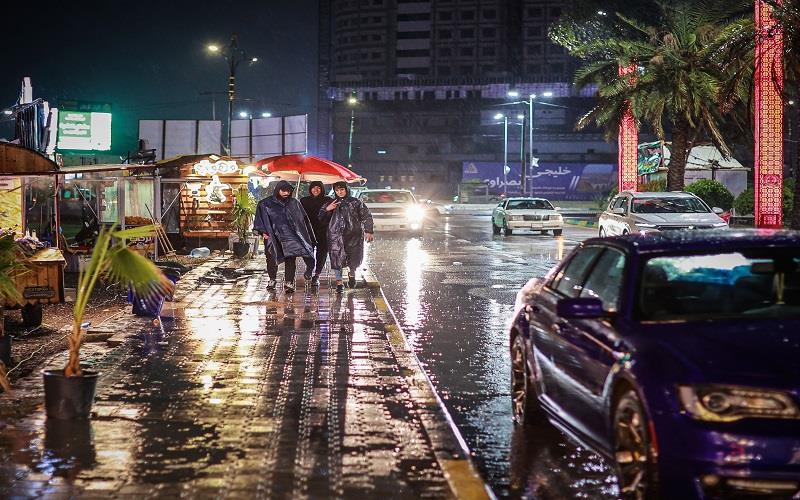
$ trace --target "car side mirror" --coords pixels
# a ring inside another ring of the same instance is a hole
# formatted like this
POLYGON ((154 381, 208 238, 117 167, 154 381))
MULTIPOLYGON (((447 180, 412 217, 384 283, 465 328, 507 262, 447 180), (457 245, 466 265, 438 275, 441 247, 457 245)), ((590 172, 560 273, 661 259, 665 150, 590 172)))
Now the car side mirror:
POLYGON ((587 297, 581 297, 579 298, 568 298, 560 299, 557 303, 557 314, 561 317, 567 319, 583 319, 598 318, 608 316, 608 313, 604 310, 602 301, 600 299, 587 297))
POLYGON ((612 209, 612 213, 618 215, 625 215, 625 209, 621 207, 616 207, 612 209))
POLYGON ((724 210, 718 207, 713 207, 712 210, 712 212, 718 215, 720 215, 724 213, 724 210))

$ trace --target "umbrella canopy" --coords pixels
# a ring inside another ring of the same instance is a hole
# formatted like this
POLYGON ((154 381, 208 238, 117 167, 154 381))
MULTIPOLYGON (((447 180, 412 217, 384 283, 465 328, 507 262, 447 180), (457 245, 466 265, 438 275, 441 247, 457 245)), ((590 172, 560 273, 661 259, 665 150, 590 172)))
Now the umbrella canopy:
POLYGON ((306 181, 319 181, 329 184, 339 181, 344 181, 350 183, 366 181, 361 176, 341 165, 331 161, 316 157, 297 154, 291 154, 271 157, 259 160, 254 165, 271 174, 287 180, 306 181))

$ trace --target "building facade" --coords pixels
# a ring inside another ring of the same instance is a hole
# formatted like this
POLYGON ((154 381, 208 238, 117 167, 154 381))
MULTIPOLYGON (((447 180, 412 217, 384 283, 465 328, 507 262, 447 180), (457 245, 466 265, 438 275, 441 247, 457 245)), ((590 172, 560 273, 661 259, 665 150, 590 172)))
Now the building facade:
POLYGON ((520 153, 529 151, 526 134, 528 106, 509 104, 508 91, 517 90, 524 99, 535 93, 543 104, 535 103, 533 154, 542 161, 612 161, 614 149, 595 131, 577 134, 572 131, 576 119, 591 106, 591 95, 579 92, 570 85, 577 64, 564 50, 547 39, 548 26, 561 15, 560 2, 543 0, 320 0, 320 17, 318 153, 352 167, 367 178, 371 187, 385 186, 413 188, 423 196, 443 198, 456 194, 465 162, 520 162, 520 153), (504 139, 504 126, 492 117, 501 112, 509 118, 508 147, 504 139))

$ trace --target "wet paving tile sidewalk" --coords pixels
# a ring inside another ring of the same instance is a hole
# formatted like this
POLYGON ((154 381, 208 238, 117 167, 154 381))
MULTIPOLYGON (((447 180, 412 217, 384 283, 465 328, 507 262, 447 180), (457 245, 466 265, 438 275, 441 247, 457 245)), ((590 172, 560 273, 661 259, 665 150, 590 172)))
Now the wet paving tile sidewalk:
MULTIPOLYGON (((92 420, 67 422, 45 418, 40 375, 19 381, 14 393, 0 396, 0 498, 415 498, 486 497, 482 484, 461 452, 412 353, 406 348, 379 289, 364 286, 336 295, 325 279, 318 290, 299 289, 293 294, 266 290, 267 278, 255 260, 240 275, 232 270, 230 260, 209 261, 182 279, 173 304, 175 319, 163 321, 163 330, 147 319, 124 314, 101 327, 119 332, 125 341, 84 348, 84 363, 101 371, 92 420)), ((66 358, 60 354, 51 365, 62 365, 66 358)))

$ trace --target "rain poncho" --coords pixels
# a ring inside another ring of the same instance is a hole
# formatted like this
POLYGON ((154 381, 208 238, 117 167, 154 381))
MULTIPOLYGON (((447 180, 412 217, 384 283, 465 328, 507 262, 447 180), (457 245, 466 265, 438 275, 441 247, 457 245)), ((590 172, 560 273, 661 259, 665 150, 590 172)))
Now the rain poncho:
POLYGON ((254 222, 254 229, 261 234, 268 234, 269 238, 266 243, 266 248, 272 255, 277 263, 283 263, 286 257, 313 257, 316 243, 313 229, 304 209, 298 200, 291 197, 285 200, 281 198, 277 192, 281 189, 288 189, 291 193, 294 189, 289 182, 283 180, 278 182, 272 196, 261 200, 258 205, 254 222))
POLYGON ((327 232, 326 224, 320 219, 319 214, 320 208, 328 202, 333 200, 324 194, 325 192, 323 183, 319 181, 312 181, 309 186, 309 195, 299 199, 308 216, 315 233, 316 239, 319 246, 327 247, 327 232), (316 186, 321 189, 321 194, 315 197, 311 193, 311 188, 316 186))
POLYGON ((338 208, 330 212, 324 209, 332 202, 326 202, 319 211, 319 220, 329 223, 327 231, 331 268, 338 269, 345 267, 355 270, 362 263, 364 248, 364 233, 373 233, 373 221, 371 213, 364 203, 351 196, 348 188, 347 195, 343 198, 336 197, 335 200, 340 202, 338 208))

